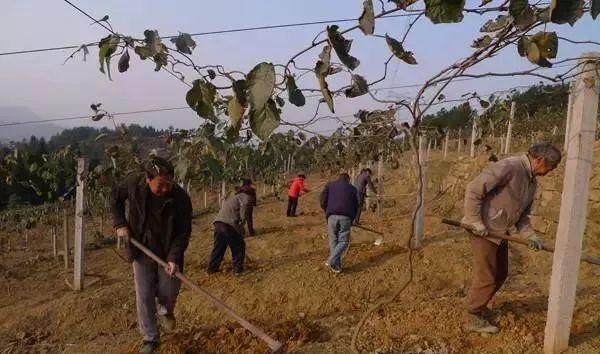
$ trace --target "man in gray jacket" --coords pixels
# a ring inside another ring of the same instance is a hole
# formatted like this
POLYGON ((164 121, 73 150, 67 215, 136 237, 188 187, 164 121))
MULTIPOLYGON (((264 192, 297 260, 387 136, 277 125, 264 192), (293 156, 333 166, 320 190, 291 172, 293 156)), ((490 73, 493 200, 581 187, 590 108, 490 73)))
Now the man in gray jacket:
POLYGON ((361 170, 360 174, 356 177, 355 186, 357 190, 357 195, 359 207, 358 211, 354 219, 353 224, 355 225, 359 225, 362 211, 367 193, 367 187, 371 189, 374 193, 378 193, 371 179, 372 172, 370 168, 365 169, 361 170))
POLYGON ((529 241, 529 247, 538 252, 542 247, 542 243, 530 224, 530 213, 537 185, 536 177, 545 175, 556 168, 561 159, 561 152, 549 143, 539 143, 531 147, 526 155, 510 157, 491 164, 467 186, 465 194, 465 214, 463 222, 471 224, 475 229, 471 242, 473 254, 472 281, 466 300, 467 318, 466 329, 477 332, 496 333, 500 330, 488 321, 491 312, 486 305, 506 280, 508 272, 508 245, 506 241, 484 237, 490 232, 498 234, 508 234, 511 227, 516 227, 521 237, 529 241))
POLYGON ((244 234, 244 225, 251 202, 250 192, 246 189, 238 189, 237 193, 224 202, 214 222, 214 243, 213 248, 208 265, 207 272, 209 274, 218 272, 225 253, 228 247, 231 249, 234 272, 237 275, 241 275, 244 270, 245 247, 244 234))

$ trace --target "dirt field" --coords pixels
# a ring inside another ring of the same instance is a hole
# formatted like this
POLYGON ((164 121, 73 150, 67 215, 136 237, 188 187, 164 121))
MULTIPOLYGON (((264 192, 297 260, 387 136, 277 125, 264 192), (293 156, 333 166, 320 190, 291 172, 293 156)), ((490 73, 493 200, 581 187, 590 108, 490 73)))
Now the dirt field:
MULTIPOLYGON (((354 229, 352 244, 344 260, 344 274, 331 274, 323 265, 328 253, 324 220, 317 203, 318 191, 308 194, 300 200, 301 217, 285 218, 284 202, 273 200, 261 204, 255 211, 258 236, 246 239, 251 273, 241 278, 232 276, 230 258, 226 258, 222 273, 208 277, 203 271, 212 243, 211 225, 213 214, 197 218, 186 260, 186 273, 196 282, 283 343, 287 353, 349 353, 353 329, 369 306, 392 295, 408 278, 408 253, 406 246, 412 197, 403 195, 413 190, 405 175, 395 170, 386 180, 386 194, 390 195, 382 219, 366 212, 364 226, 385 233, 383 245, 374 246, 377 234, 361 229, 354 229)), ((391 304, 375 312, 365 323, 358 338, 358 346, 362 351, 372 353, 541 353, 546 312, 551 260, 549 254, 536 254, 518 246, 511 247, 511 267, 508 281, 491 306, 499 312, 496 321, 503 330, 492 337, 468 333, 461 329, 461 304, 470 275, 470 248, 465 234, 441 225, 435 211, 449 209, 436 204, 446 199, 433 199, 427 214, 425 247, 414 254, 414 282, 391 304)), ((39 228, 29 238, 30 249, 0 253, 0 353, 136 353, 140 338, 137 329, 131 267, 118 257, 112 246, 86 252, 87 273, 101 277, 100 281, 77 293, 66 287, 62 264, 51 257, 48 233, 39 228)), ((180 296, 176 311, 178 330, 165 335, 159 353, 264 353, 268 348, 197 295, 184 288, 180 296)), ((600 267, 583 264, 581 268, 575 316, 572 329, 572 353, 600 353, 600 347, 600 267)), ((600 255, 599 243, 593 241, 584 249, 587 254, 600 255)), ((308 186, 318 190, 324 181, 315 176, 308 179, 308 186)), ((545 235, 545 240, 552 240, 553 235, 545 235)), ((13 246, 19 243, 14 235, 13 246)))

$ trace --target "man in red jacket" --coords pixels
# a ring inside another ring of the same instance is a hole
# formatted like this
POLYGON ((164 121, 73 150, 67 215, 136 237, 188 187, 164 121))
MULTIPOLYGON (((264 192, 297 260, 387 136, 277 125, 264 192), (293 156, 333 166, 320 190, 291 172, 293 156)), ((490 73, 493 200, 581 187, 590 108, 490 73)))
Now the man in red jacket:
POLYGON ((288 193, 288 198, 287 217, 296 217, 296 211, 300 195, 304 194, 309 192, 310 190, 305 187, 304 182, 306 178, 305 174, 300 174, 295 178, 293 179, 290 187, 288 193))

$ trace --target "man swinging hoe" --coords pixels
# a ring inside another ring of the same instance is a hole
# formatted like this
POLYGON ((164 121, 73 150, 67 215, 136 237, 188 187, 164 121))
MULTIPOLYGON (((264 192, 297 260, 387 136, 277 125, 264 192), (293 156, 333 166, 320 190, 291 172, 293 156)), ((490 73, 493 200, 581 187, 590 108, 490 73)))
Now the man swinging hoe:
POLYGON ((508 235, 513 225, 518 230, 520 237, 527 240, 531 250, 538 251, 542 249, 542 242, 530 224, 530 213, 537 185, 536 177, 545 175, 555 169, 561 160, 561 152, 549 143, 540 143, 531 146, 526 155, 510 157, 491 164, 466 187, 463 223, 471 224, 472 228, 471 244, 473 255, 472 282, 466 298, 466 321, 465 328, 470 331, 485 333, 497 333, 500 329, 489 321, 492 313, 487 305, 506 280, 508 273, 508 241, 485 237, 490 233, 508 235))

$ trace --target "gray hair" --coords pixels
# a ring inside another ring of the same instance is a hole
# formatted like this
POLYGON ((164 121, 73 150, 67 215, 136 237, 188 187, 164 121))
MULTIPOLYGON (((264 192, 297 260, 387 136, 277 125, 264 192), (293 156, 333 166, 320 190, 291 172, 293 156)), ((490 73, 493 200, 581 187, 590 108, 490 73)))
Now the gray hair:
POLYGON ((543 143, 538 143, 531 146, 528 151, 528 155, 533 158, 543 158, 546 163, 550 166, 555 167, 560 163, 562 155, 560 150, 548 142, 541 142, 543 143))

